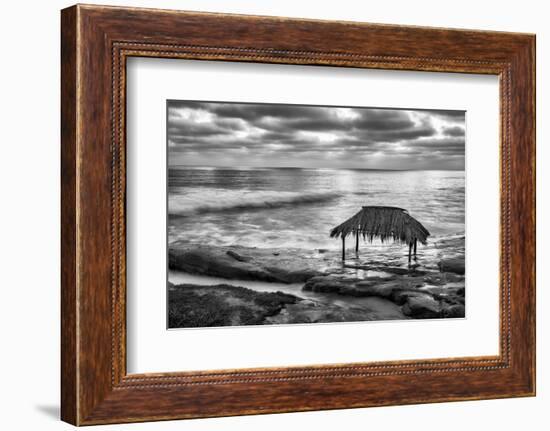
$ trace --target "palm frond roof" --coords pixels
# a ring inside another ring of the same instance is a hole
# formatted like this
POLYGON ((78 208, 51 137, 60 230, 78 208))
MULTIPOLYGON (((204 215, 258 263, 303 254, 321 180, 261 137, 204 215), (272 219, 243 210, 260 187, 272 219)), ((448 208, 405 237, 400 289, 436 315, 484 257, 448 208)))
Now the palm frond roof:
POLYGON ((427 244, 427 238, 430 234, 428 230, 418 221, 410 215, 407 210, 401 208, 388 206, 363 206, 361 210, 353 216, 339 225, 333 228, 330 233, 331 238, 341 237, 344 238, 348 235, 357 233, 370 242, 377 237, 383 242, 390 240, 411 245, 416 239, 423 244, 427 244))

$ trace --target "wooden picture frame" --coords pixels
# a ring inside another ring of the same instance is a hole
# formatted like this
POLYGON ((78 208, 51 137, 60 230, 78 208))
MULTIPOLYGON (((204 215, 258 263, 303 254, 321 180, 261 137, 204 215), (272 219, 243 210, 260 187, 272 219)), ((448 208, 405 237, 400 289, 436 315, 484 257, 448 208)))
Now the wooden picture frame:
POLYGON ((62 10, 61 44, 62 232, 61 419, 75 425, 82 425, 360 407, 528 396, 535 395, 535 35, 523 34, 232 15, 79 5, 62 10), (500 77, 501 214, 500 223, 500 354, 493 357, 470 357, 298 367, 128 375, 126 371, 125 196, 125 64, 130 56, 334 66, 361 68, 494 74, 500 77))

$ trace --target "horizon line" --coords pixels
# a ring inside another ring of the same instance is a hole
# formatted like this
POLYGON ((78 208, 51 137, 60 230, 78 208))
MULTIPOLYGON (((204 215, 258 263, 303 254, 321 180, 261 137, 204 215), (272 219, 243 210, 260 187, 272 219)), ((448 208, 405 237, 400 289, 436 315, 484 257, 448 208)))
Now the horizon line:
POLYGON ((205 165, 196 165, 174 164, 168 164, 168 168, 173 167, 200 168, 230 169, 320 169, 343 170, 358 170, 381 171, 397 171, 395 172, 405 171, 465 171, 465 168, 461 169, 430 168, 406 168, 402 169, 398 168, 369 168, 347 167, 315 167, 283 166, 227 166, 205 165))

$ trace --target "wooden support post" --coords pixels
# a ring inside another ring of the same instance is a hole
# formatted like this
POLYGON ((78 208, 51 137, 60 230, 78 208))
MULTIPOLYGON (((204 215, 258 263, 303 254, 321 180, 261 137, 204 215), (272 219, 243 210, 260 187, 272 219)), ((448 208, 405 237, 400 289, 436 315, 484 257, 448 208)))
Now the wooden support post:
POLYGON ((356 231, 356 240, 355 251, 357 255, 359 248, 359 233, 360 232, 356 231))
POLYGON ((417 239, 415 239, 414 244, 414 258, 416 262, 417 259, 417 239))
POLYGON ((345 261, 345 238, 346 237, 342 236, 342 261, 345 261))
POLYGON ((413 242, 409 243, 409 247, 408 260, 410 266, 411 260, 411 255, 413 244, 411 243, 413 242))

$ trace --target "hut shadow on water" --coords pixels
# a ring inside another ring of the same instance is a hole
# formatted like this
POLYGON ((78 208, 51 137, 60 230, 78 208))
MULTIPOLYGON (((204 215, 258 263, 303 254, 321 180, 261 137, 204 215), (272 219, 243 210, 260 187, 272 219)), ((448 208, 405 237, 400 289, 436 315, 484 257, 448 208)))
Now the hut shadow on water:
POLYGON ((342 261, 346 261, 346 254, 345 241, 347 236, 350 235, 355 238, 355 251, 357 256, 359 252, 359 239, 362 235, 364 241, 371 243, 377 238, 383 243, 389 241, 397 242, 408 246, 408 262, 410 267, 412 258, 416 261, 418 241, 425 246, 427 243, 427 239, 430 234, 426 228, 417 220, 409 215, 408 211, 402 208, 386 206, 363 206, 361 210, 353 216, 339 225, 333 228, 330 233, 330 238, 336 238, 340 237, 342 241, 342 261))

